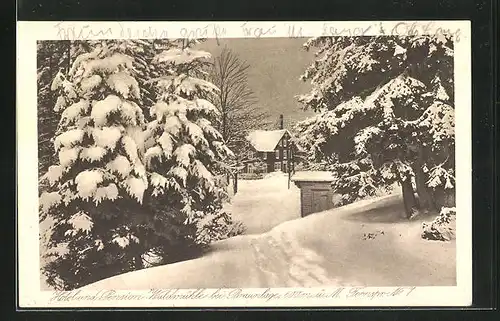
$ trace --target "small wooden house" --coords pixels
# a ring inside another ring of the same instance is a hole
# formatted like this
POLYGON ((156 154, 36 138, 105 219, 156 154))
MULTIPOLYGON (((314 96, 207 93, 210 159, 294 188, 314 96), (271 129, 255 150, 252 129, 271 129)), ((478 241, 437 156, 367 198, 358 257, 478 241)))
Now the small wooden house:
POLYGON ((334 207, 334 200, 333 202, 334 194, 331 185, 333 178, 332 173, 325 171, 303 171, 294 173, 291 179, 300 189, 301 209, 301 216, 303 217, 313 213, 324 211, 334 207))
POLYGON ((284 129, 278 130, 258 130, 250 132, 247 138, 250 144, 249 156, 243 161, 244 165, 243 172, 248 173, 256 173, 254 172, 268 173, 276 171, 281 171, 286 173, 293 172, 294 164, 294 145, 291 141, 291 136, 288 130, 284 129))

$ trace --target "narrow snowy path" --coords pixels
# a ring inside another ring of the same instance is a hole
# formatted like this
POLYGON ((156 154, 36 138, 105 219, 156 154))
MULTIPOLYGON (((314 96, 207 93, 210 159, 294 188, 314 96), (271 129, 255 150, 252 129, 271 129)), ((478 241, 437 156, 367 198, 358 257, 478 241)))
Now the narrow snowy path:
POLYGON ((226 204, 225 208, 232 213, 233 218, 243 222, 246 227, 246 234, 258 234, 263 233, 284 222, 295 219, 300 217, 300 191, 292 182, 288 189, 288 179, 287 174, 279 173, 274 173, 265 179, 253 180, 239 180, 238 185, 238 192, 233 197, 230 204, 226 204))
MULTIPOLYGON (((202 258, 128 273, 92 284, 86 289, 212 288, 316 287, 333 286, 442 286, 455 284, 455 242, 437 242, 422 240, 420 234, 421 221, 409 222, 400 218, 402 209, 401 196, 395 195, 354 204, 282 223, 265 233, 239 236, 212 244, 212 251, 202 258)), ((274 208, 261 214, 274 215, 274 208)))
MULTIPOLYGON (((241 181, 238 193, 226 208, 231 209, 235 218, 242 221, 247 227, 246 234, 215 243, 211 251, 201 258, 124 274, 89 285, 87 289, 140 289, 163 288, 239 288, 349 286, 363 285, 368 286, 436 286, 454 285, 456 281, 455 242, 424 241, 420 237, 421 221, 409 222, 401 219, 402 201, 399 194, 361 202, 300 218, 299 190, 293 185, 288 189, 286 176, 276 176, 265 180, 241 181)), ((48 290, 45 284, 42 290, 48 290)))
MULTIPOLYGON (((259 238, 255 238, 250 241, 252 256, 255 261, 255 269, 259 275, 259 286, 278 287, 282 286, 293 287, 309 287, 325 285, 332 283, 326 270, 321 267, 322 261, 321 256, 312 250, 303 247, 285 231, 277 233, 266 233, 259 238)), ((240 189, 233 199, 230 208, 234 218, 243 222, 247 228, 246 234, 264 233, 284 222, 300 218, 300 191, 292 182, 289 187, 286 174, 275 173, 261 180, 240 181, 240 189)))
POLYGON ((321 266, 321 257, 313 251, 301 247, 294 243, 293 238, 289 237, 284 231, 276 235, 271 234, 267 235, 258 243, 252 241, 253 252, 255 256, 256 270, 263 274, 261 283, 271 287, 311 287, 325 285, 331 283, 326 271, 321 266))

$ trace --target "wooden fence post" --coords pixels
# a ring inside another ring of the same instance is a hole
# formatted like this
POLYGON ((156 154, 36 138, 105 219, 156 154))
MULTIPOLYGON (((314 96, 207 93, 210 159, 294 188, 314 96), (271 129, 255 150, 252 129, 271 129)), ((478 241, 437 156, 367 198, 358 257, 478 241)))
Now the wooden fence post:
POLYGON ((234 173, 233 191, 233 194, 236 194, 238 189, 238 173, 236 173, 238 172, 234 173))

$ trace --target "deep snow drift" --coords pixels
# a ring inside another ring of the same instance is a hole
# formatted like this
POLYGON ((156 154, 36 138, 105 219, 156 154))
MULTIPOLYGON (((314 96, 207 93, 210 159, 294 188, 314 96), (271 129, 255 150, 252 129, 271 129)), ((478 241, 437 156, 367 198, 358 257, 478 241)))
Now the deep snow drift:
POLYGON ((286 176, 275 175, 267 179, 252 181, 239 181, 240 188, 231 205, 236 219, 242 220, 248 227, 247 234, 212 244, 212 251, 202 258, 128 273, 90 284, 85 289, 211 288, 278 287, 351 286, 449 286, 456 285, 455 242, 426 241, 420 238, 422 220, 431 221, 429 217, 409 222, 401 217, 403 209, 401 195, 392 195, 361 202, 300 218, 298 190, 293 184, 288 190, 286 176))

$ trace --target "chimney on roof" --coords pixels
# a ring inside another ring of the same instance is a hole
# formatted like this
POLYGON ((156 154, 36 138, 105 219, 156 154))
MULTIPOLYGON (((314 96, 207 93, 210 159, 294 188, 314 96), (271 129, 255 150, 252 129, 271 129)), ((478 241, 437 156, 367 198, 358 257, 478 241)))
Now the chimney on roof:
POLYGON ((284 114, 280 114, 279 119, 279 129, 283 129, 284 128, 283 115, 284 114))

